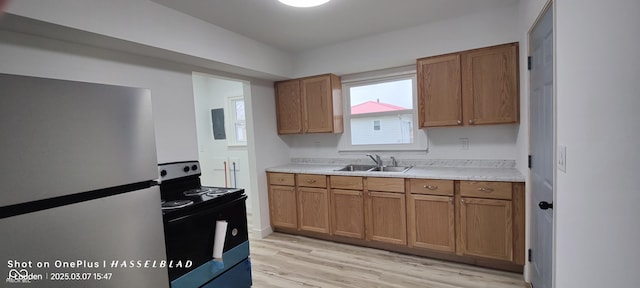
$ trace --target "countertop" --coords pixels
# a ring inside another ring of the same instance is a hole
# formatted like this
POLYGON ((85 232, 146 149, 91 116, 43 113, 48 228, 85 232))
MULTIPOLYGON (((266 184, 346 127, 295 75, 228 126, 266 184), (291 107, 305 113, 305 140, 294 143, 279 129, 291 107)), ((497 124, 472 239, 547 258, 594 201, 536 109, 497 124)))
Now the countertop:
POLYGON ((345 166, 344 164, 318 164, 293 163, 285 165, 267 168, 266 172, 331 175, 350 176, 377 177, 410 178, 439 179, 448 180, 492 181, 511 182, 525 182, 525 177, 515 168, 498 168, 476 167, 444 167, 422 166, 415 166, 403 173, 393 172, 387 172, 335 171, 345 166))

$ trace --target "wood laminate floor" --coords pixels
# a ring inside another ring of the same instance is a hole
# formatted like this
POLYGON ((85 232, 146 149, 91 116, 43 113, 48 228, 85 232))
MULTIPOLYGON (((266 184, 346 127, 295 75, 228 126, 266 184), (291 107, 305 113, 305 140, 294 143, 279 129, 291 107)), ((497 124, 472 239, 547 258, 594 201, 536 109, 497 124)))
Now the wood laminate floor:
POLYGON ((346 287, 350 288, 361 287, 365 288, 384 287, 409 287, 413 288, 424 287, 442 288, 465 287, 487 287, 496 288, 527 287, 521 274, 500 271, 386 251, 337 243, 298 236, 278 233, 274 233, 261 240, 250 235, 250 240, 253 283, 255 288, 283 288, 310 287, 329 288, 346 287))

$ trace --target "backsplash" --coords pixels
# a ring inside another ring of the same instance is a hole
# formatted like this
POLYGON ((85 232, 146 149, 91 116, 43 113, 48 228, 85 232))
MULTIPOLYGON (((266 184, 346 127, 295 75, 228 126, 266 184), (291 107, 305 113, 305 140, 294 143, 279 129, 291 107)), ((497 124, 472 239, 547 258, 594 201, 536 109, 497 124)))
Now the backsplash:
MULTIPOLYGON (((515 168, 516 162, 515 160, 483 160, 439 159, 398 159, 397 161, 399 166, 413 166, 436 167, 455 167, 478 168, 515 168)), ((373 164, 372 160, 365 157, 359 158, 291 158, 290 162, 294 164, 335 164, 339 165, 354 164, 373 164)), ((392 163, 386 156, 383 160, 386 166, 392 163)))
POLYGON ((325 134, 283 135, 279 136, 286 142, 290 149, 289 158, 359 158, 368 159, 363 156, 367 153, 378 153, 382 156, 391 155, 404 159, 456 159, 460 160, 477 159, 495 160, 512 159, 518 159, 518 125, 485 125, 487 126, 433 128, 421 131, 428 134, 428 140, 429 144, 419 151, 358 151, 341 151, 340 141, 344 134, 325 134), (467 145, 463 148, 462 141, 466 140, 467 145))

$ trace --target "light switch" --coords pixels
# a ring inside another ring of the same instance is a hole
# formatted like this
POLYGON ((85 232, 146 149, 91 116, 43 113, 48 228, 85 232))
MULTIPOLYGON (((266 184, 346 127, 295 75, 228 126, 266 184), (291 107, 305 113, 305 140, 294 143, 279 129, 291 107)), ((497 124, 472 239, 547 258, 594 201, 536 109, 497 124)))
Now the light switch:
POLYGON ((566 173, 566 159, 567 147, 562 145, 558 145, 557 162, 557 166, 558 170, 559 170, 566 173))

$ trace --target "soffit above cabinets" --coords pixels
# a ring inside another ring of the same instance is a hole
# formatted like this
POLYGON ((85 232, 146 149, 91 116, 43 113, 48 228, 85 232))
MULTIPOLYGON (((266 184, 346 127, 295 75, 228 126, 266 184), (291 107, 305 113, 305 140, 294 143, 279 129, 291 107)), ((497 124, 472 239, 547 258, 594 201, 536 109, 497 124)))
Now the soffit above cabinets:
POLYGON ((463 16, 465 15, 515 4, 521 0, 394 0, 334 0, 320 6, 308 8, 297 8, 286 6, 275 0, 183 0, 179 1, 169 0, 151 0, 157 3, 200 19, 220 27, 283 50, 291 52, 298 52, 354 39, 463 16))

